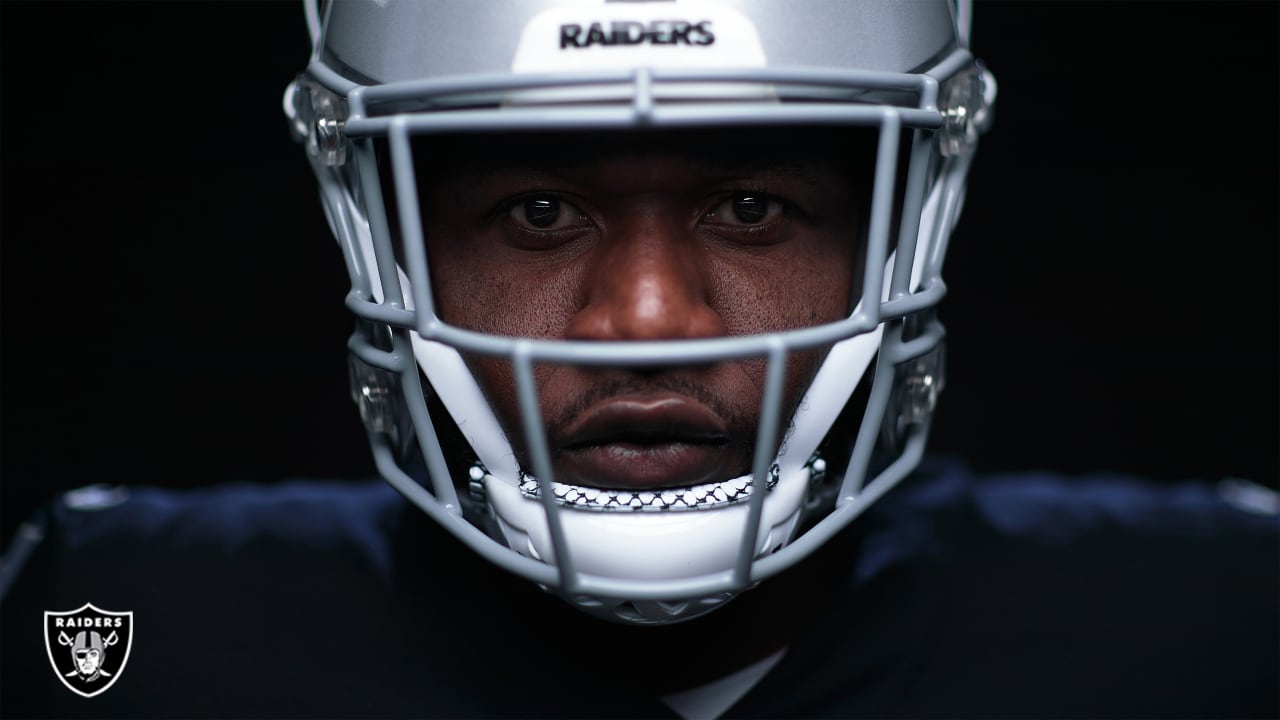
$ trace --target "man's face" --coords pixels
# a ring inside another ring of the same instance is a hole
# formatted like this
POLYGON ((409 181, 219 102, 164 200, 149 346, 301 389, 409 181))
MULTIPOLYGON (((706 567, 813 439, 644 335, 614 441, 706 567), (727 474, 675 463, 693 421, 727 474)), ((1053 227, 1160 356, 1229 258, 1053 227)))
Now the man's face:
POLYGON ((101 653, 98 649, 88 648, 86 649, 79 649, 74 651, 76 665, 80 674, 87 676, 92 675, 97 671, 101 661, 101 653))
MULTIPOLYGON (((423 189, 423 215, 435 294, 441 316, 452 325, 500 335, 572 340, 637 341, 737 336, 812 326, 846 317, 860 268, 860 212, 853 169, 865 170, 856 153, 829 134, 809 131, 727 132, 650 136, 533 136, 453 143, 418 158, 420 171, 431 179, 423 189)), ((765 375, 764 360, 750 359, 695 367, 601 368, 541 365, 536 370, 539 400, 558 482, 614 488, 678 487, 730 479, 750 472, 765 375)), ((520 458, 527 464, 511 365, 502 359, 468 358, 520 458)), ((793 412, 824 353, 792 354, 786 373, 783 421, 793 412)))

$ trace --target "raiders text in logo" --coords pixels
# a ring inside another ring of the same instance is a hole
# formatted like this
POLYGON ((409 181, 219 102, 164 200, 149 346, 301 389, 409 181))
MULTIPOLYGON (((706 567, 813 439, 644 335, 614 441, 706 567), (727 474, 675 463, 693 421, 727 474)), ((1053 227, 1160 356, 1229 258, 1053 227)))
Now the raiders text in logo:
POLYGON ((118 680, 126 665, 131 647, 133 624, 133 613, 101 610, 87 603, 76 610, 60 612, 46 611, 44 615, 44 631, 48 656, 55 673, 68 689, 84 697, 93 697, 107 690, 118 680))
POLYGON ((605 46, 650 44, 655 45, 697 45, 706 46, 714 43, 715 37, 711 30, 711 20, 692 22, 676 20, 657 20, 646 23, 631 21, 612 21, 606 30, 605 23, 594 22, 586 26, 569 23, 560 25, 560 48, 583 48, 595 45, 605 46))

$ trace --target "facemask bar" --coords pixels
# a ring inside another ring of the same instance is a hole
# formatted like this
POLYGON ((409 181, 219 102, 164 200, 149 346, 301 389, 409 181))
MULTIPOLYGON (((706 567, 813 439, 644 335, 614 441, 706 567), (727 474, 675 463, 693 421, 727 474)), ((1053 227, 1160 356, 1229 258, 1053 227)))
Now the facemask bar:
MULTIPOLYGON (((349 348, 363 363, 397 376, 432 480, 430 493, 400 469, 388 438, 370 433, 378 470, 409 499, 486 558, 512 572, 567 593, 660 600, 742 590, 791 565, 834 534, 918 464, 928 427, 927 418, 909 433, 903 454, 864 488, 861 483, 892 386, 896 365, 929 352, 942 340, 941 326, 932 321, 918 337, 903 341, 901 318, 934 306, 946 289, 939 276, 942 252, 937 241, 924 265, 919 292, 911 292, 919 217, 926 193, 926 175, 935 132, 945 121, 935 106, 939 83, 928 75, 760 71, 738 72, 641 72, 476 81, 454 87, 437 82, 365 87, 348 86, 349 112, 343 131, 352 139, 383 296, 377 304, 359 253, 352 246, 362 218, 329 216, 340 239, 347 245, 353 288, 346 303, 359 317, 405 329, 466 352, 508 358, 515 372, 523 426, 555 552, 555 566, 517 555, 465 521, 426 406, 410 339, 404 332, 392 333, 391 350, 381 350, 353 335, 349 348), (706 125, 780 125, 793 123, 878 127, 879 136, 864 282, 855 311, 845 320, 821 326, 755 336, 652 342, 576 342, 494 337, 445 324, 434 311, 409 135, 503 129, 632 128, 679 128, 706 125), (755 545, 766 492, 753 493, 736 562, 730 572, 654 584, 577 574, 560 522, 561 512, 552 490, 553 473, 537 400, 533 366, 540 362, 586 365, 664 366, 766 357, 767 371, 753 469, 756 488, 762 488, 774 456, 788 354, 826 346, 871 331, 887 320, 868 403, 834 513, 774 555, 756 559, 755 545), (832 84, 854 88, 915 89, 921 105, 915 108, 882 106, 685 104, 668 108, 654 102, 652 83, 659 81, 832 84), (635 98, 629 107, 565 108, 526 107, 369 118, 366 107, 435 93, 492 91, 631 82, 635 98), (414 310, 407 310, 397 271, 371 139, 387 136, 414 310), (888 291, 884 288, 899 139, 903 125, 913 129, 903 214, 888 291)), ((965 154, 944 165, 943 198, 931 237, 945 238, 953 221, 968 159, 965 154)), ((331 207, 338 172, 317 170, 331 207)), ((972 61, 960 50, 938 68, 959 69, 972 61)), ((308 71, 322 81, 336 78, 323 64, 308 71)))
MULTIPOLYGON (((417 187, 408 153, 408 135, 508 130, 564 130, 578 127, 668 129, 737 124, 747 126, 814 124, 879 127, 896 137, 902 126, 933 131, 942 126, 942 116, 936 109, 937 81, 926 75, 840 74, 841 83, 855 88, 860 80, 878 86, 916 85, 924 109, 856 105, 758 104, 737 106, 682 104, 669 108, 655 107, 649 94, 657 70, 628 74, 638 98, 630 107, 544 108, 504 108, 500 111, 462 111, 362 119, 357 112, 374 97, 396 99, 424 92, 441 83, 415 83, 357 88, 350 98, 352 116, 345 121, 346 133, 352 137, 368 194, 371 227, 384 209, 379 196, 375 213, 374 192, 367 175, 375 172, 372 142, 360 138, 387 136, 393 147, 393 169, 397 189, 417 187), (404 161, 395 165, 396 155, 406 156, 404 161)), ((688 364, 769 354, 771 333, 727 339, 627 342, 624 349, 602 342, 528 340, 534 362, 551 362, 580 365, 615 365, 623 354, 631 366, 688 364), (733 355, 726 355, 726 345, 731 343, 733 355)), ((930 306, 940 298, 942 288, 926 286, 920 294, 901 289, 881 308, 882 278, 879 271, 887 257, 887 244, 879 246, 873 241, 865 272, 861 311, 839 323, 787 332, 790 350, 815 349, 875 328, 883 317, 904 316, 930 306)), ((414 242, 405 248, 416 313, 387 313, 386 321, 401 326, 411 325, 424 338, 480 355, 511 356, 510 340, 448 325, 428 309, 433 308, 424 248, 414 242)), ((782 80, 813 85, 834 81, 830 73, 780 73, 776 71, 672 73, 680 81, 766 83, 782 80)), ((873 225, 887 233, 892 212, 892 170, 877 166, 877 189, 872 209, 873 225), (890 187, 879 189, 886 179, 890 187)), ((514 80, 505 76, 499 89, 550 87, 550 79, 514 80)), ((556 76, 561 84, 601 84, 602 77, 589 75, 584 78, 556 76)), ((378 266, 394 256, 389 247, 378 249, 378 266)), ((399 283, 391 270, 382 270, 384 287, 399 283)), ((416 215, 407 231, 422 239, 416 215)), ((402 299, 386 303, 403 309, 402 299)), ((605 78, 620 81, 618 74, 605 74, 605 78)))

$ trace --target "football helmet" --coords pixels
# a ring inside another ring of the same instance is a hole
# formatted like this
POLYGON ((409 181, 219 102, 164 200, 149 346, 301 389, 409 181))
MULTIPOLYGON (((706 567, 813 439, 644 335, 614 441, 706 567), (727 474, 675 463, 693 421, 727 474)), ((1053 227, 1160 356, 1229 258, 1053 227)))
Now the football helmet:
POLYGON ((940 273, 979 135, 990 123, 996 83, 967 50, 968 3, 880 1, 666 0, 659 2, 532 0, 483 6, 468 0, 337 0, 326 5, 305 4, 314 48, 310 64, 285 92, 284 109, 319 181, 322 204, 352 280, 346 304, 358 320, 349 342, 351 384, 380 474, 402 494, 482 556, 599 617, 624 623, 663 624, 695 618, 806 557, 911 471, 919 461, 943 377, 942 330, 933 310, 946 291, 940 273), (858 244, 857 293, 840 321, 751 335, 687 339, 596 341, 498 335, 452 324, 438 312, 419 196, 419 181, 433 171, 417 144, 431 138, 573 131, 654 133, 755 127, 846 129, 867 134, 874 152, 866 203, 868 220, 858 244), (747 361, 766 367, 751 473, 717 482, 644 490, 557 482, 539 404, 535 366, 545 364, 632 369, 747 361), (504 427, 473 370, 475 357, 508 364, 521 417, 504 427), (802 399, 790 410, 782 399, 786 363, 798 353, 824 354, 802 399), (831 448, 832 427, 850 418, 848 441, 831 448), (445 450, 450 432, 466 440, 461 461, 445 450))

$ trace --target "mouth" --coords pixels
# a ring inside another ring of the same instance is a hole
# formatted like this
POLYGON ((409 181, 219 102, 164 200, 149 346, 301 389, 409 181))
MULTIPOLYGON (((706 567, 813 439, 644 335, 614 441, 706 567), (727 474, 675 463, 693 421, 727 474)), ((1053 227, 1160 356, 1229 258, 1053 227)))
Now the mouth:
POLYGON ((650 491, 671 488, 684 488, 723 481, 743 473, 746 466, 743 444, 732 442, 727 422, 705 405, 683 395, 664 393, 655 395, 614 397, 590 407, 569 424, 553 447, 556 479, 563 484, 595 488, 650 491))

